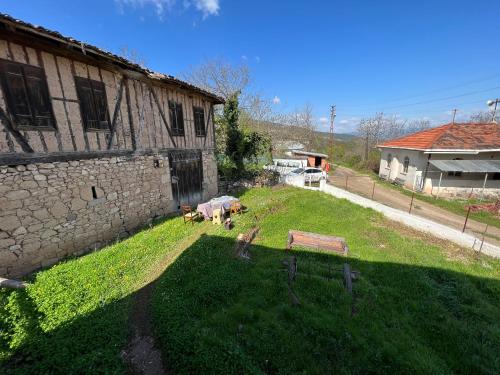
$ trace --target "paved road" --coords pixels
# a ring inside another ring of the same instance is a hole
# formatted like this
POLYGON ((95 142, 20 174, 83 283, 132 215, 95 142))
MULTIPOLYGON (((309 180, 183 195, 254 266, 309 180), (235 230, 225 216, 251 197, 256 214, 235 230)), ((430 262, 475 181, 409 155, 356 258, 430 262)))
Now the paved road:
MULTIPOLYGON (((347 177, 347 190, 371 198, 373 190, 373 184, 374 180, 368 176, 359 177, 358 173, 348 168, 338 166, 329 178, 329 182, 335 186, 346 189, 346 175, 347 177)), ((465 210, 463 216, 452 213, 451 212, 428 203, 415 199, 412 211, 415 214, 454 228, 462 230, 465 219, 465 210)), ((407 211, 409 209, 411 198, 404 194, 394 189, 378 184, 376 184, 373 196, 374 200, 394 208, 407 211)), ((481 238, 486 228, 486 224, 469 219, 467 225, 466 233, 467 232, 481 238)), ((485 235, 485 240, 495 245, 500 246, 500 229, 495 227, 489 226, 485 235)))

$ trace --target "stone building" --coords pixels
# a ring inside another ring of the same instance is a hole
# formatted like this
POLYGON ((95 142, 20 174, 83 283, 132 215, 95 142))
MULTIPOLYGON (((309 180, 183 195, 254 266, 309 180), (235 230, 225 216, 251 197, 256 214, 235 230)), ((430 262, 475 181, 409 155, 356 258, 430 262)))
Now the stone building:
POLYGON ((151 219, 175 212, 181 203, 194 204, 217 194, 217 170, 214 153, 213 105, 224 103, 221 98, 170 76, 152 72, 120 57, 52 31, 31 25, 4 15, 0 16, 0 276, 15 277, 54 263, 67 256, 96 249, 113 240, 125 236, 151 219))

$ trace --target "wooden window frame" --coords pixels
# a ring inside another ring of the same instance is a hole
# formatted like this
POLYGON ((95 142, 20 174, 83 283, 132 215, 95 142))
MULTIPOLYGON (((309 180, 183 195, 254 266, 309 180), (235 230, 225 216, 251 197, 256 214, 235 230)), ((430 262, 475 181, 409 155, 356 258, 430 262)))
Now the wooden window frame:
POLYGON ((79 104, 81 117, 84 131, 89 132, 101 132, 110 133, 110 123, 109 110, 106 89, 105 84, 101 81, 91 79, 86 77, 74 76, 75 88, 77 93, 79 104), (105 122, 107 124, 105 126, 101 127, 90 126, 87 120, 87 116, 83 115, 85 111, 83 107, 84 100, 79 85, 85 82, 90 89, 91 97, 91 102, 88 104, 92 106, 92 111, 96 114, 97 120, 93 120, 101 123, 105 122), (97 85, 102 90, 104 98, 104 102, 105 106, 104 110, 105 114, 104 113, 105 120, 100 120, 97 113, 98 109, 98 105, 96 91, 97 85))
POLYGON ((171 100, 168 101, 169 111, 169 116, 172 136, 185 137, 184 114, 182 103, 171 100), (180 122, 181 126, 178 126, 180 122), (179 115, 179 110, 180 112, 180 118, 179 115))
POLYGON ((0 59, 0 79, 6 105, 11 116, 14 124, 17 129, 22 130, 53 131, 57 131, 57 127, 56 120, 53 109, 52 100, 48 87, 47 78, 45 71, 42 67, 4 59, 0 59), (19 119, 14 110, 16 106, 12 92, 11 86, 7 79, 7 74, 9 74, 5 66, 6 64, 17 65, 21 70, 25 99, 30 113, 31 121, 31 125, 25 125, 19 124, 19 119), (32 97, 28 94, 28 86, 26 69, 38 71, 41 81, 42 94, 47 101, 49 109, 48 116, 42 116, 49 119, 52 122, 50 126, 35 125, 37 117, 33 109, 35 106, 33 103, 32 97))
POLYGON ((195 132, 196 137, 206 137, 207 133, 205 125, 205 112, 203 107, 195 106, 193 106, 193 113, 195 132), (200 117, 201 119, 201 124, 200 121, 200 117))

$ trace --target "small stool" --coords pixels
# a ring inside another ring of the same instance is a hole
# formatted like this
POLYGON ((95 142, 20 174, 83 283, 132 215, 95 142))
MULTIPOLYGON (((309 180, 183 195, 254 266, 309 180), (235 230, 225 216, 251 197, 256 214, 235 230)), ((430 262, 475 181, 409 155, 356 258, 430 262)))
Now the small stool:
POLYGON ((217 209, 213 210, 213 224, 222 224, 221 217, 221 209, 217 209))

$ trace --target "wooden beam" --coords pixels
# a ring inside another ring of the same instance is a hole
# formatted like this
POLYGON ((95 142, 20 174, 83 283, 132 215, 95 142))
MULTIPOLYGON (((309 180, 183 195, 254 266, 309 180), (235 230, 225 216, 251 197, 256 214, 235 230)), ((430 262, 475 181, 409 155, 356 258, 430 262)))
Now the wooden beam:
POLYGON ((120 108, 123 90, 123 87, 125 78, 122 78, 118 91, 117 98, 117 102, 116 102, 111 125, 110 133, 108 141, 107 149, 110 150, 112 146, 113 141, 116 130, 116 123, 118 116, 118 115, 120 108))
POLYGON ((28 284, 22 281, 10 279, 8 279, 0 277, 0 287, 14 289, 24 289, 26 288, 28 284))
POLYGON ((207 121, 205 128, 205 136, 203 146, 204 149, 206 145, 206 141, 208 136, 208 129, 210 121, 210 118, 212 113, 211 109, 211 105, 209 102, 209 107, 207 121))
POLYGON ((133 123, 133 117, 132 113, 130 96, 130 92, 128 84, 128 78, 124 77, 125 79, 124 83, 125 87, 126 96, 127 108, 128 117, 130 130, 132 145, 134 152, 137 148, 135 133, 135 129, 133 123))
POLYGON ((1 120, 3 120, 5 128, 9 131, 16 140, 21 147, 24 152, 29 153, 34 153, 34 151, 31 147, 27 141, 23 136, 15 127, 11 120, 4 110, 0 107, 0 116, 1 120))
POLYGON ((343 267, 344 279, 345 287, 349 294, 352 294, 352 273, 350 265, 348 263, 344 263, 343 267))
POLYGON ((153 86, 149 86, 150 92, 151 92, 155 102, 157 106, 160 113, 162 119, 167 130, 169 136, 171 140, 174 147, 177 147, 174 139, 171 132, 167 121, 159 102, 155 92, 153 86))

